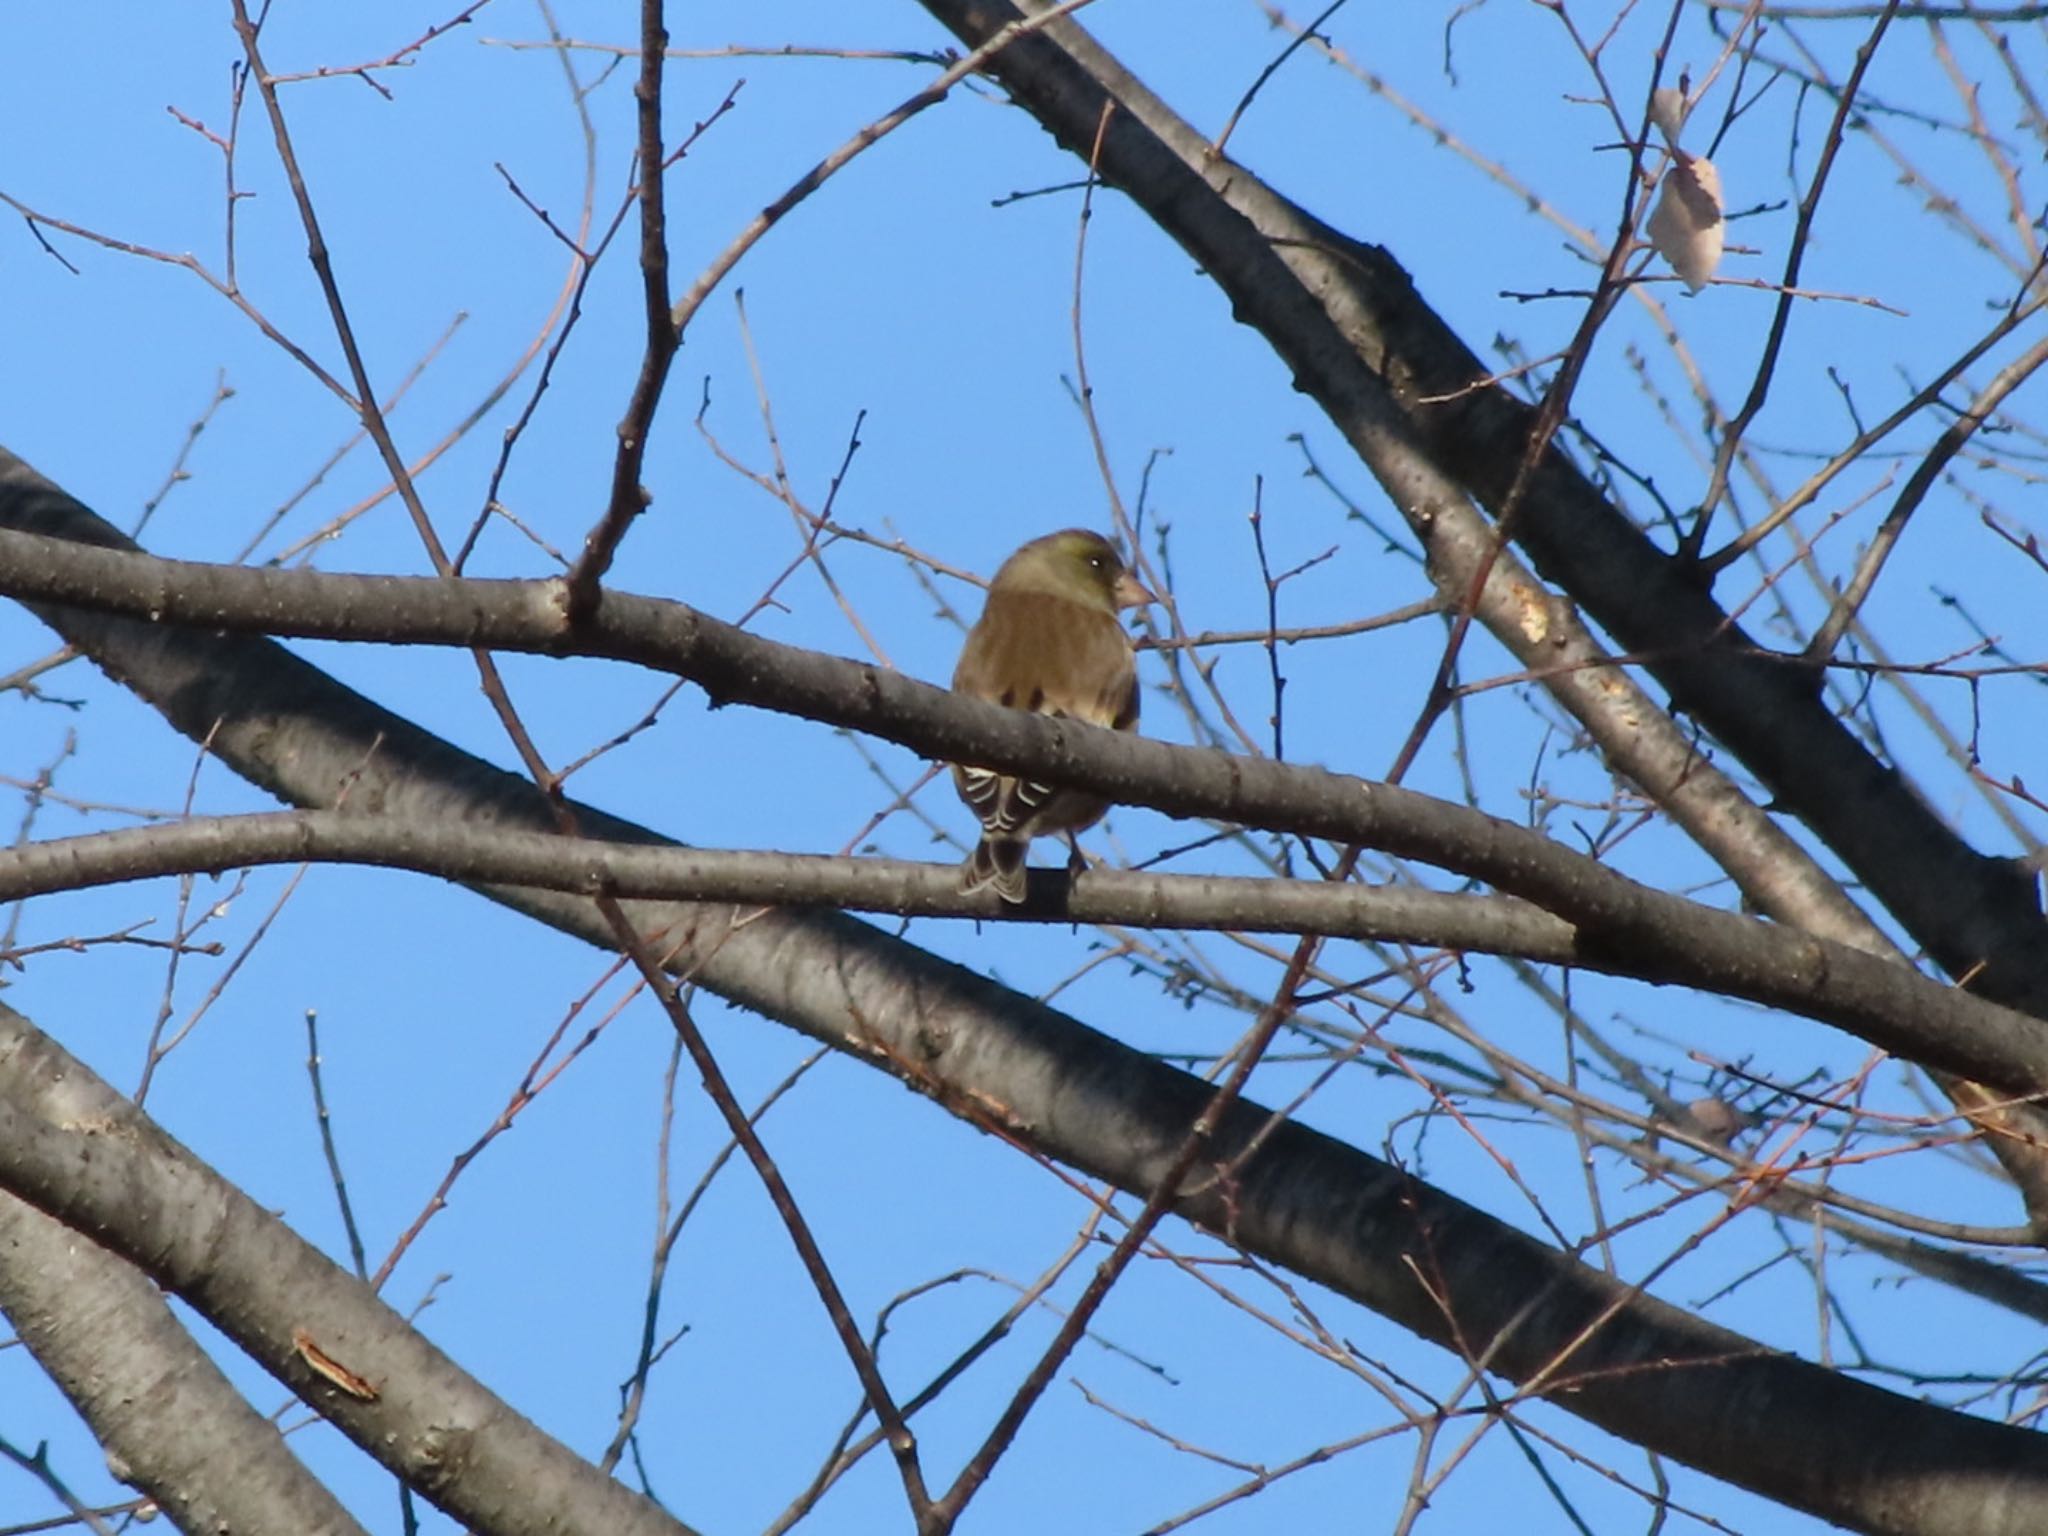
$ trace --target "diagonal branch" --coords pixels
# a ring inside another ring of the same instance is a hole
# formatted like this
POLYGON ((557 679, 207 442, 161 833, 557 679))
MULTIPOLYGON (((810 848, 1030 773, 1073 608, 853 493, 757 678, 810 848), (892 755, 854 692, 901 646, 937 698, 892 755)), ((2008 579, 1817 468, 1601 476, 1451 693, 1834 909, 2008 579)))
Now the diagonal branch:
POLYGON ((504 1536, 585 1528, 647 1536, 687 1536, 687 1530, 648 1500, 600 1473, 483 1388, 361 1282, 318 1252, 161 1130, 134 1105, 14 1011, 0 1004, 0 1188, 87 1234, 183 1299, 378 1461, 457 1519, 504 1536))
POLYGON ((290 1530, 310 1536, 365 1536, 363 1529, 290 1451, 276 1426, 250 1406, 175 1316, 155 1286, 137 1270, 11 1194, 0 1194, 0 1305, 20 1339, 85 1419, 120 1477, 145 1491, 181 1530, 290 1530))

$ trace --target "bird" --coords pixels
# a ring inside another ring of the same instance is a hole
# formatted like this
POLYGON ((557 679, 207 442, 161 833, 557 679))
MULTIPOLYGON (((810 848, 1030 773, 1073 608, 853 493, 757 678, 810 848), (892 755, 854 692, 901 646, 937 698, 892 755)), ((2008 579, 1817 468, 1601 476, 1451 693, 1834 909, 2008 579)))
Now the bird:
MULTIPOLYGON (((980 617, 967 636, 953 676, 953 691, 1011 707, 1125 731, 1135 729, 1140 709, 1133 643, 1118 619, 1120 610, 1158 601, 1132 574, 1110 541, 1089 529, 1070 528, 1032 540, 1015 551, 995 573, 980 617)), ((991 887, 1004 902, 1021 905, 1026 899, 1026 856, 1030 842, 1039 835, 1077 833, 1099 821, 1109 806, 1100 796, 958 763, 951 770, 958 795, 980 820, 981 836, 962 867, 959 889, 968 894, 991 887)))

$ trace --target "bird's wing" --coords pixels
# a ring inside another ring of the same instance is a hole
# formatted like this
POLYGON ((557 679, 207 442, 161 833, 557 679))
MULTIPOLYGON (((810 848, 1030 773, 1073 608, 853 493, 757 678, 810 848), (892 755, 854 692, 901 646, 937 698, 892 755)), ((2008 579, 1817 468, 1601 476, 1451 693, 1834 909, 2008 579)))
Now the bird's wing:
MULTIPOLYGON (((954 675, 954 689, 1012 707, 1130 730, 1138 719, 1139 697, 1132 644, 1114 614, 1043 592, 991 594, 990 608, 965 645, 954 675)), ((1057 791, 1050 785, 970 766, 956 768, 957 789, 992 838, 1018 835, 1057 791)))
POLYGON ((1113 613, 1043 592, 993 593, 982 621, 970 635, 953 676, 955 690, 1021 709, 1059 715, 1125 730, 1135 724, 1139 710, 1132 644, 1113 613))
POLYGON ((1133 729, 1138 719, 1139 701, 1134 655, 1130 639, 1113 614, 1082 608, 1071 621, 1056 628, 1047 644, 1047 673, 1051 680, 1038 707, 1042 711, 1121 730, 1133 729))

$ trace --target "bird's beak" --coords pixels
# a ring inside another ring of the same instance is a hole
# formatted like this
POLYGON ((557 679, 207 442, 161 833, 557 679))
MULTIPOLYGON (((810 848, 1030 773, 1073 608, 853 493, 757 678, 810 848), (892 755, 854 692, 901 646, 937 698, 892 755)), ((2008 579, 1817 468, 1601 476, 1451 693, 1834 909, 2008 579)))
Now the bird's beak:
POLYGON ((1118 609, 1147 606, 1157 602, 1157 598, 1126 569, 1118 577, 1113 590, 1118 609))

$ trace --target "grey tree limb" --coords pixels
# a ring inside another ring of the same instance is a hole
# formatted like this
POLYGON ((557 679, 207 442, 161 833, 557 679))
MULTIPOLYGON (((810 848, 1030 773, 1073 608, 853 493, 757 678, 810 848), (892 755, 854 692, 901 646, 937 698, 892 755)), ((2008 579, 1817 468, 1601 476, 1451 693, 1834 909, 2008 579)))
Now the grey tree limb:
POLYGON ((131 1265, 100 1248, 73 1229, 10 1194, 0 1193, 0 1306, 19 1338, 87 1422, 117 1476, 145 1492, 183 1533, 290 1530, 312 1536, 367 1536, 363 1529, 291 1452, 279 1430, 242 1397, 173 1314, 154 1285, 131 1265))
MULTIPOLYGON (((90 1238, 179 1296, 374 1458, 448 1514, 495 1536, 541 1536, 566 1531, 688 1536, 687 1528, 538 1429, 456 1365, 362 1282, 319 1253, 155 1125, 139 1109, 16 1012, 0 1003, 0 1187, 90 1238)), ((128 1441, 126 1461, 137 1481, 171 1475, 154 1442, 128 1441)), ((238 1524, 234 1529, 298 1530, 301 1521, 238 1524)), ((235 1432, 238 1415, 207 1424, 210 1436, 235 1432)), ((166 1458, 189 1453, 174 1439, 163 1447, 166 1458)))
POLYGON ((476 884, 520 885, 562 893, 785 908, 818 907, 994 921, 1081 922, 1329 936, 1516 957, 1662 984, 1690 985, 1872 1034, 1865 1015, 1875 1006, 1887 1014, 1878 1034, 1897 1043, 1917 1030, 1932 1038, 2019 1037, 2022 1052, 2007 1069, 2048 1083, 2048 1054, 2027 1048, 2030 1021, 1898 965, 1703 907, 1693 914, 1694 933, 1651 947, 1580 929, 1520 898, 1387 886, 1103 870, 1068 879, 1056 871, 1033 871, 1031 903, 1017 909, 989 892, 962 896, 955 866, 745 850, 706 850, 596 842, 516 829, 315 811, 287 814, 198 819, 34 843, 0 851, 0 901, 160 875, 309 860, 384 865, 476 884))

